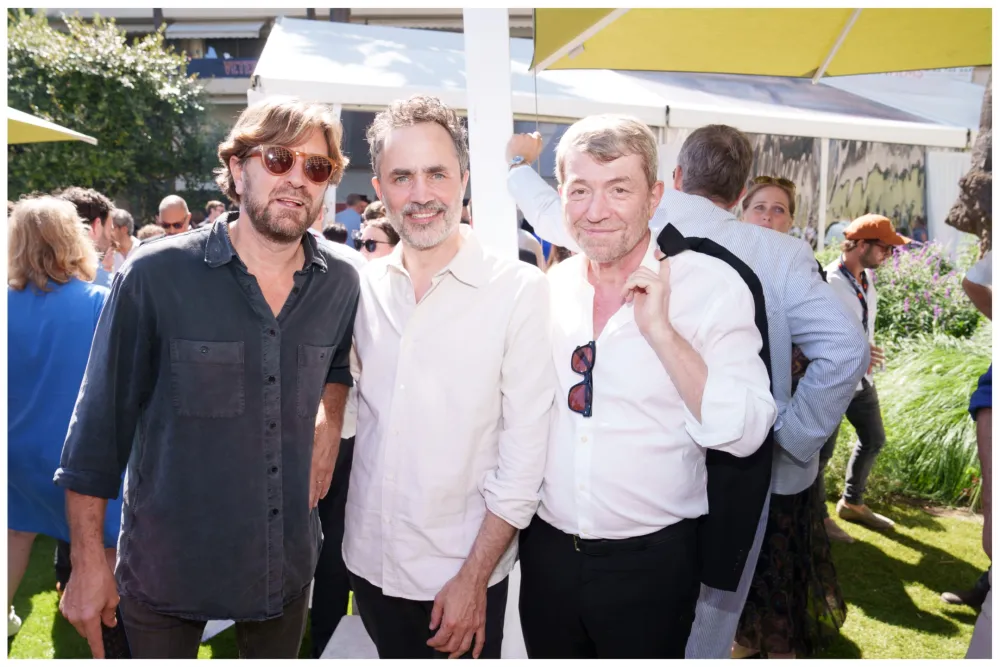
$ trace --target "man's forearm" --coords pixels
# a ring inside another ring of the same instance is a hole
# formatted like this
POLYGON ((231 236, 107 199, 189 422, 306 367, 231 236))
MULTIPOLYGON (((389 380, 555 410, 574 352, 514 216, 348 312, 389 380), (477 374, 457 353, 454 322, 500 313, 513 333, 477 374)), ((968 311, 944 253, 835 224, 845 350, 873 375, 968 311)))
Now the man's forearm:
POLYGON ((973 282, 963 278, 962 287, 966 294, 978 310, 989 319, 992 320, 992 291, 991 287, 987 287, 973 282))
POLYGON ((74 567, 85 567, 106 562, 103 541, 103 526, 107 503, 107 499, 83 495, 67 489, 66 494, 66 506, 70 532, 70 540, 73 547, 71 551, 71 561, 74 567))
POLYGON ((517 531, 515 527, 488 510, 468 557, 460 570, 459 575, 465 575, 471 577, 477 584, 486 585, 499 560, 510 544, 517 531))
POLYGON ((650 344, 690 412, 700 423, 702 419, 701 409, 707 380, 707 366, 698 352, 671 327, 650 337, 650 344))
POLYGON ((316 421, 314 446, 323 445, 333 445, 335 453, 339 448, 340 437, 342 433, 346 403, 349 389, 346 385, 338 384, 327 384, 325 386, 316 421))

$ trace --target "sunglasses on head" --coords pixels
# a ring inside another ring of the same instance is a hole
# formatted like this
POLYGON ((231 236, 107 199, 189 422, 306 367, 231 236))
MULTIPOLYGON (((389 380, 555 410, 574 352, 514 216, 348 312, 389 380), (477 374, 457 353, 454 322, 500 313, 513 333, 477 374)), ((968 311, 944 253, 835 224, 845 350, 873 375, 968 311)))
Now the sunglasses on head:
POLYGON ((358 239, 354 239, 354 245, 356 250, 360 250, 363 248, 369 252, 373 253, 376 251, 379 244, 387 244, 392 245, 387 242, 379 241, 372 239, 364 240, 358 239))
POLYGON ((596 343, 592 341, 576 348, 571 356, 571 367, 574 372, 583 375, 583 380, 570 388, 568 395, 568 405, 571 410, 587 418, 592 417, 593 385, 593 370, 596 354, 596 343))
POLYGON ((795 186, 794 182, 786 178, 767 176, 758 176, 753 179, 753 184, 762 184, 775 185, 795 191, 795 186))
POLYGON ((334 171, 334 163, 328 156, 294 151, 284 146, 270 145, 262 145, 251 149, 250 155, 259 154, 264 168, 272 175, 281 176, 290 172, 299 156, 303 159, 303 172, 307 179, 316 184, 328 183, 334 171))
POLYGON ((159 226, 166 230, 181 230, 185 223, 183 221, 181 222, 172 223, 168 222, 160 222, 159 226))

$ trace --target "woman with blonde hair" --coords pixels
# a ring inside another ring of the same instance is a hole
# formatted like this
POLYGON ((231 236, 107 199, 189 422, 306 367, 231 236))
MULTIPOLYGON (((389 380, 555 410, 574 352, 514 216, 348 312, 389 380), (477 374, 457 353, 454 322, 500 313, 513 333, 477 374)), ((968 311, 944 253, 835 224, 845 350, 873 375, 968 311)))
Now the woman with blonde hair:
MULTIPOLYGON (((760 652, 770 658, 811 657, 837 635, 846 618, 846 609, 833 564, 829 538, 824 525, 825 508, 820 479, 806 490, 794 495, 772 494, 763 542, 748 596, 739 623, 733 647, 733 657, 741 659, 760 652)), ((742 221, 787 234, 793 225, 796 203, 794 183, 786 178, 760 176, 754 179, 742 202, 742 221)), ((804 375, 809 361, 798 347, 792 346, 792 392, 804 375)))
MULTIPOLYGON (((89 355, 92 338, 109 289, 92 284, 98 267, 97 252, 72 202, 50 196, 36 196, 15 203, 8 224, 8 637, 16 633, 22 625, 12 606, 14 596, 25 573, 35 537, 39 533, 68 542, 70 536, 65 510, 65 491, 52 483, 53 475, 59 466, 61 451, 89 355)), ((120 522, 121 499, 109 502, 104 525, 104 541, 109 561, 113 563, 120 522)), ((105 629, 105 633, 114 635, 114 630, 105 629)))

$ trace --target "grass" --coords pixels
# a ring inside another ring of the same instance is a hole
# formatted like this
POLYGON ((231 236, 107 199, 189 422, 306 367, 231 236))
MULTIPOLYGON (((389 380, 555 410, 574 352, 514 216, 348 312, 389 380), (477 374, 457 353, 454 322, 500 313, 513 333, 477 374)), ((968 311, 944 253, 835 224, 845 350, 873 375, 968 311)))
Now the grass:
MULTIPOLYGON (((976 616, 971 609, 945 604, 939 597, 942 591, 969 588, 989 563, 981 548, 981 518, 957 512, 947 516, 935 516, 918 507, 904 505, 872 506, 898 523, 895 531, 883 534, 840 521, 841 526, 858 541, 851 545, 833 543, 833 554, 842 588, 849 610, 840 638, 817 658, 962 658, 968 646, 976 616)), ((15 608, 24 620, 22 631, 7 643, 9 658, 89 658, 87 644, 58 613, 52 560, 55 544, 51 539, 38 537, 26 576, 15 599, 15 608)), ((234 629, 230 628, 200 647, 199 658, 237 658, 234 629)), ((299 657, 308 657, 312 650, 307 632, 299 657)), ((834 516, 833 503, 828 506, 834 516)))

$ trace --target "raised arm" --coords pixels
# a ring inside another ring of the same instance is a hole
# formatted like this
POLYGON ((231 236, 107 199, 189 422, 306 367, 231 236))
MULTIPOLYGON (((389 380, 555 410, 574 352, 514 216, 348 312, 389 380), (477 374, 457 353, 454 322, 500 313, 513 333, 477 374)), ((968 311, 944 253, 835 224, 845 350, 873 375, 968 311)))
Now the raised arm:
POLYGON ((574 252, 581 251, 564 226, 560 197, 558 193, 537 173, 530 166, 539 156, 542 146, 542 139, 536 134, 517 134, 510 139, 507 149, 507 162, 510 163, 514 156, 520 156, 525 159, 522 165, 510 168, 507 180, 508 191, 527 220, 533 227, 538 236, 552 244, 564 247, 574 252))
POLYGON ((780 415, 781 427, 774 432, 778 444, 798 461, 805 463, 817 454, 828 437, 838 427, 857 386, 870 363, 870 348, 861 324, 849 311, 830 286, 821 279, 809 247, 803 244, 793 261, 786 280, 786 310, 792 343, 798 345, 811 361, 793 396, 780 415))

